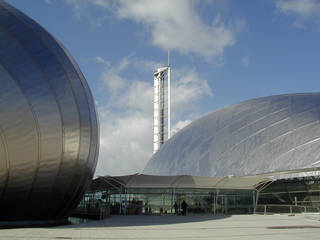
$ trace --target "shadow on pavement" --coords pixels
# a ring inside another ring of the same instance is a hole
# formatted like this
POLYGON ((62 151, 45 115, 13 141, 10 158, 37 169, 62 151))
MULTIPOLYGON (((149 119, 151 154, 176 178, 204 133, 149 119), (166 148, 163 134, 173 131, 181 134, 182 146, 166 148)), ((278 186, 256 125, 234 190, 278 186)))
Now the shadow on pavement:
POLYGON ((169 224, 173 224, 186 223, 207 221, 216 220, 222 219, 231 217, 228 215, 192 215, 182 216, 170 215, 166 216, 150 215, 129 215, 125 216, 121 215, 112 215, 111 217, 104 219, 100 220, 90 221, 83 223, 72 225, 67 225, 58 227, 61 228, 79 228, 102 227, 118 227, 141 226, 162 225, 169 224))

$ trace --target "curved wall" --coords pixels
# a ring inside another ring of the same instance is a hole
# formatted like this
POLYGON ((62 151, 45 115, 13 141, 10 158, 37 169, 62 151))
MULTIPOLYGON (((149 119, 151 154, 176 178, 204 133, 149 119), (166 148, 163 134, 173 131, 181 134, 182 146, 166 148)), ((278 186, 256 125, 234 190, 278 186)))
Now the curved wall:
POLYGON ((79 68, 70 55, 46 30, 21 12, 4 2, 0 0, 0 165, 0 220, 47 219, 60 219, 66 217, 72 208, 76 206, 80 199, 86 186, 92 178, 96 166, 98 150, 98 124, 93 97, 86 81, 79 68))
POLYGON ((294 94, 265 97, 246 101, 226 107, 211 113, 195 121, 180 131, 161 147, 161 149, 150 159, 143 173, 150 174, 169 175, 186 174, 206 176, 248 175, 275 171, 296 169, 315 166, 320 166, 320 93, 307 93, 305 94, 294 94))

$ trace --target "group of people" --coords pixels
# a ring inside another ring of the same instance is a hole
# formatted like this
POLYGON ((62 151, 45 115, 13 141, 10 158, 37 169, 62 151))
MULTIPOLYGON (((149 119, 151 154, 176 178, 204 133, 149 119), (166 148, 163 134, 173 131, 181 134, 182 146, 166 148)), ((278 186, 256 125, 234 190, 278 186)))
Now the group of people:
MULTIPOLYGON (((181 206, 182 212, 180 213, 184 216, 186 216, 188 204, 184 201, 186 200, 183 200, 182 204, 181 202, 181 206)), ((180 210, 178 205, 176 201, 174 204, 175 215, 176 214, 178 215, 179 214, 179 210, 180 210)))

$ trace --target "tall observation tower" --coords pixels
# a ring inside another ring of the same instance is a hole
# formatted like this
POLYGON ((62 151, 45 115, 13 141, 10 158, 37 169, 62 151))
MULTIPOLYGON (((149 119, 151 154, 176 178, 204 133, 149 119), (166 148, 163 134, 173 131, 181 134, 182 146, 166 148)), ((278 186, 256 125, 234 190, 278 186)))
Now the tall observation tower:
POLYGON ((166 67, 158 68, 154 73, 154 128, 153 153, 157 152, 163 143, 170 138, 170 52, 168 52, 168 66, 166 67))

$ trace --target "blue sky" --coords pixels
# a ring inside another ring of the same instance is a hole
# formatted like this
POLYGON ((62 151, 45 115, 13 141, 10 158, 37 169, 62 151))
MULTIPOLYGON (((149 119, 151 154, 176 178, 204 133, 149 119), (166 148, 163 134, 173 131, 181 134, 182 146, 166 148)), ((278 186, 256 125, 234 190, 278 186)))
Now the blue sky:
POLYGON ((120 175, 141 172, 152 154, 153 72, 154 68, 167 64, 167 49, 171 49, 172 85, 172 125, 175 132, 204 114, 230 104, 252 98, 278 94, 320 91, 320 0, 201 0, 135 0, 129 1, 117 0, 6 0, 11 4, 33 18, 51 33, 69 50, 80 66, 91 88, 96 101, 100 119, 101 141, 99 161, 95 175, 120 175))

